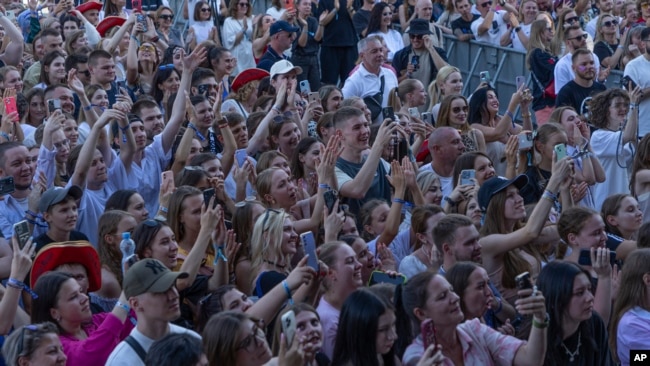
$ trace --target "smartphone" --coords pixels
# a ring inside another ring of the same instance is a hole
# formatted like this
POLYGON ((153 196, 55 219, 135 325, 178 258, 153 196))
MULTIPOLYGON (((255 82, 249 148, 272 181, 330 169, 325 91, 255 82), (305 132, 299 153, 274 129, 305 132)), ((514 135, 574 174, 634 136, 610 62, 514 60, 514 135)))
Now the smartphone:
POLYGON ((532 148, 533 142, 533 136, 532 132, 526 132, 518 135, 519 141, 519 150, 524 150, 532 148))
POLYGON ((475 178, 475 170, 473 169, 466 169, 461 171, 460 178, 460 184, 463 185, 474 185, 474 182, 471 180, 475 178))
POLYGON ((637 86, 637 84, 628 76, 624 76, 621 80, 621 85, 622 89, 630 91, 634 90, 637 86))
POLYGON ((49 113, 53 113, 55 110, 60 109, 61 109, 61 103, 59 99, 48 99, 47 102, 49 113))
POLYGON ((315 101, 320 101, 320 96, 318 92, 310 92, 308 96, 308 100, 310 104, 311 103, 315 101))
POLYGON ((432 319, 425 319, 421 325, 421 333, 425 351, 431 344, 436 345, 436 333, 434 324, 432 319))
POLYGON ((383 107, 382 110, 383 118, 385 119, 389 119, 394 120, 395 118, 394 110, 393 107, 383 107))
POLYGON ((413 55, 410 63, 414 65, 414 69, 417 70, 419 69, 419 56, 417 55, 413 55))
POLYGON ((28 241, 31 235, 29 228, 28 222, 25 220, 23 220, 13 225, 14 232, 18 240, 19 248, 23 249, 25 245, 28 241))
POLYGON ((312 268, 317 272, 319 271, 319 265, 318 258, 316 252, 316 244, 314 236, 312 232, 308 231, 300 235, 302 243, 303 243, 304 251, 308 256, 308 266, 312 268))
POLYGON ((421 118, 424 123, 428 123, 429 124, 434 125, 434 123, 431 112, 424 112, 421 114, 421 118))
POLYGON ((335 203, 338 198, 338 196, 337 191, 333 190, 329 190, 329 191, 324 192, 324 198, 325 204, 328 210, 328 213, 332 213, 334 206, 335 203))
POLYGON ((404 275, 400 274, 394 277, 392 277, 386 273, 381 271, 373 271, 369 280, 368 287, 378 283, 388 283, 396 285, 406 283, 406 278, 404 275))
POLYGON ((134 12, 142 12, 142 5, 141 0, 132 0, 132 8, 134 12))
POLYGON ((416 107, 411 107, 413 108, 408 108, 409 115, 413 117, 420 118, 420 114, 418 108, 416 107))
POLYGON ((533 286, 530 276, 529 272, 523 272, 515 277, 515 280, 516 286, 518 290, 527 289, 533 288, 533 286))
POLYGON ((16 99, 15 95, 10 97, 4 98, 5 110, 6 114, 17 112, 16 99))
POLYGON ((143 32, 147 32, 148 31, 147 20, 147 16, 143 14, 139 13, 136 16, 137 22, 141 24, 142 24, 143 30, 143 32))
POLYGON ((286 0, 286 8, 289 12, 290 11, 294 10, 294 0, 286 0))
POLYGON ((526 82, 526 78, 523 76, 518 76, 515 78, 517 90, 519 90, 526 82))
POLYGON ((554 150, 556 154, 556 161, 558 161, 566 157, 566 148, 565 144, 558 144, 554 146, 554 150))
POLYGON ((288 346, 291 346, 296 329, 296 320, 294 311, 290 310, 281 317, 282 330, 285 336, 286 341, 288 346))
POLYGON ((170 169, 169 171, 165 171, 161 173, 161 178, 163 187, 164 186, 166 186, 168 182, 171 182, 172 187, 174 187, 175 186, 173 173, 170 169))
MULTIPOLYGON (((215 190, 214 188, 210 188, 203 191, 204 201, 206 207, 209 207, 209 204, 211 199, 214 195, 215 194, 215 190)), ((216 200, 214 204, 216 205, 216 200)))
POLYGON ((304 81, 300 81, 299 85, 301 94, 306 95, 310 93, 311 91, 310 85, 308 80, 302 80, 304 81))
POLYGON ((239 149, 235 151, 235 157, 238 163, 239 168, 243 167, 243 166, 246 161, 248 156, 247 151, 246 149, 239 149))
POLYGON ((490 77, 490 75, 488 71, 481 71, 479 75, 480 75, 480 81, 483 83, 487 83, 489 84, 491 80, 490 77))
MULTIPOLYGON (((579 255, 578 264, 586 266, 591 266, 592 264, 591 260, 590 249, 581 249, 579 255)), ((617 252, 609 250, 610 256, 610 264, 613 265, 616 263, 616 253, 617 252)))
POLYGON ((0 181, 0 195, 4 195, 9 194, 14 192, 15 190, 14 180, 13 177, 9 176, 10 177, 1 178, 0 181))

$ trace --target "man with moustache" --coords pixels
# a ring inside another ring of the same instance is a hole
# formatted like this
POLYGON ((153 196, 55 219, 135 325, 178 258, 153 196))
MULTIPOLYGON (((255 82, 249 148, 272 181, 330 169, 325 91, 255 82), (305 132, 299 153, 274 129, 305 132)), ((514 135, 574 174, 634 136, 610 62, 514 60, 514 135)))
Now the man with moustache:
POLYGON ((181 272, 172 272, 162 263, 156 259, 146 258, 135 263, 125 274, 123 291, 129 306, 137 315, 137 325, 126 339, 118 344, 109 357, 106 363, 107 366, 131 366, 144 365, 144 360, 149 349, 154 342, 169 334, 188 334, 200 340, 201 336, 193 331, 171 323, 181 315, 178 290, 176 288, 176 280, 180 278, 187 278, 189 273, 181 272))
MULTIPOLYGON (((587 41, 588 35, 579 25, 575 24, 564 30, 565 43, 567 52, 564 56, 560 58, 556 64, 554 71, 555 89, 556 96, 560 92, 561 88, 574 78, 575 75, 572 69, 572 55, 575 50, 582 48, 587 48, 587 41)), ((599 81, 605 80, 609 72, 608 69, 603 70, 602 75, 598 57, 592 53, 593 55, 596 73, 599 77, 599 81)))
POLYGON ((456 8, 460 15, 460 17, 452 22, 451 25, 452 31, 459 41, 469 41, 475 38, 472 32, 471 25, 475 20, 479 18, 479 15, 471 13, 471 5, 469 0, 455 0, 455 4, 456 8))
MULTIPOLYGON (((439 274, 443 275, 457 263, 462 261, 471 262, 481 265, 482 261, 481 254, 481 245, 479 242, 480 235, 473 222, 467 216, 456 214, 448 214, 438 221, 437 225, 434 227, 432 236, 437 249, 442 256, 442 263, 439 270, 439 274)), ((495 303, 492 308, 487 311, 485 318, 487 319, 496 317, 501 324, 505 324, 508 320, 515 321, 516 314, 515 310, 511 304, 504 300, 499 292, 492 283, 488 283, 495 298, 495 303)))
POLYGON ((436 78, 438 70, 443 67, 448 65, 445 49, 434 46, 434 36, 429 27, 429 22, 424 19, 413 19, 410 24, 408 35, 410 39, 410 44, 395 53, 392 64, 395 69, 399 74, 398 80, 401 81, 407 78, 412 78, 420 80, 424 85, 428 85, 436 78), (413 56, 416 56, 417 62, 414 62, 413 56))
POLYGON ((581 115, 588 111, 587 103, 592 96, 602 91, 606 90, 606 86, 594 81, 596 74, 594 57, 592 52, 584 48, 580 48, 573 53, 572 58, 573 70, 575 74, 575 78, 564 86, 557 95, 555 107, 568 106, 572 107, 581 115))

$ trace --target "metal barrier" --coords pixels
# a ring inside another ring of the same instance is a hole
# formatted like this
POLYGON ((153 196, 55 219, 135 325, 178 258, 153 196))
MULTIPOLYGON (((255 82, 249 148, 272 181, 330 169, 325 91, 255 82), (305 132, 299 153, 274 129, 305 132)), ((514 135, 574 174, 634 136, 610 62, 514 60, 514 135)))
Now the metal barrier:
MULTIPOLYGON (((487 70, 491 77, 491 84, 499 93, 500 110, 503 114, 506 111, 512 95, 516 90, 515 77, 520 76, 526 76, 527 85, 532 88, 530 73, 526 64, 526 53, 516 50, 473 41, 467 42, 458 41, 455 36, 445 35, 447 48, 447 56, 449 64, 457 67, 461 72, 464 84, 462 94, 468 96, 480 85, 480 73, 487 70)), ((620 80, 623 75, 622 71, 612 70, 605 83, 608 88, 620 87, 620 80)), ((515 115, 519 118, 519 109, 515 115)))

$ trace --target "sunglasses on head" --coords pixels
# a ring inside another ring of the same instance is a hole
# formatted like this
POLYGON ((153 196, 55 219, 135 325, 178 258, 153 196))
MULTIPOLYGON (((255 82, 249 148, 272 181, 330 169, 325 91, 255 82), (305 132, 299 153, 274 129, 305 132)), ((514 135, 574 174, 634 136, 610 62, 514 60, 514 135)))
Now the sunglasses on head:
POLYGON ((267 230, 270 229, 266 227, 267 221, 268 221, 270 212, 272 212, 276 214, 279 214, 282 213, 278 210, 270 208, 267 208, 266 211, 262 224, 262 228, 263 232, 269 231, 267 230))
POLYGON ((236 203, 235 206, 236 207, 238 208, 245 207, 247 204, 257 202, 257 197, 255 196, 247 196, 244 200, 236 203))
POLYGON ((142 224, 148 227, 152 228, 156 228, 160 226, 162 224, 161 221, 159 221, 155 219, 148 219, 144 221, 143 220, 142 224))
POLYGON ((491 1, 487 1, 489 2, 486 2, 482 4, 481 3, 481 7, 486 8, 493 5, 493 2, 491 1))
POLYGON ((461 111, 466 113, 467 111, 468 113, 468 106, 464 106, 462 107, 453 107, 452 109, 452 113, 456 114, 461 112, 461 111))
POLYGON ((650 3, 643 3, 640 5, 642 9, 646 9, 650 7, 650 3))
POLYGON ((173 15, 160 15, 159 18, 165 20, 169 20, 173 19, 173 15))
POLYGON ((86 71, 77 71, 78 74, 81 74, 87 77, 90 77, 91 75, 89 70, 84 70, 86 71))
POLYGON ((289 111, 287 111, 282 113, 282 115, 275 116, 273 119, 273 122, 279 124, 281 124, 285 122, 292 121, 293 113, 289 111))
POLYGON ((609 27, 613 25, 615 26, 618 25, 618 21, 614 19, 610 21, 603 22, 602 25, 606 27, 609 27))
POLYGON ((23 354, 24 350, 25 336, 26 331, 34 332, 38 331, 38 327, 35 325, 25 325, 21 330, 20 337, 20 341, 18 342, 17 355, 20 356, 24 356, 23 354))
POLYGON ((172 64, 167 64, 165 65, 161 65, 159 66, 159 70, 163 71, 168 70, 174 69, 174 65, 172 64))

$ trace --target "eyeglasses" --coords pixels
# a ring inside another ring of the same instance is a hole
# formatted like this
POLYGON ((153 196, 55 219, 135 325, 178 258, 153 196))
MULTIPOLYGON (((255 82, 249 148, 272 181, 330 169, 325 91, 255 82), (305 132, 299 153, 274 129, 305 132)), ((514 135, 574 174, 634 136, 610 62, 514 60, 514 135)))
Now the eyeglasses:
POLYGON ((166 20, 171 20, 173 19, 173 15, 161 15, 160 14, 159 19, 166 20))
POLYGON ((247 3, 238 3, 237 5, 240 7, 245 7, 247 8, 251 5, 247 3))
POLYGON ((267 227, 266 229, 267 220, 268 222, 270 212, 275 212, 273 213, 278 214, 282 213, 278 210, 270 208, 267 208, 265 214, 262 224, 263 233, 264 231, 265 233, 268 229, 267 227))
POLYGON ((409 38, 412 39, 423 39, 423 36, 425 35, 417 34, 409 34, 409 38))
POLYGON ((575 16, 577 17, 573 17, 567 18, 565 19, 565 23, 571 23, 579 21, 579 17, 575 16))
POLYGON ((609 27, 613 25, 615 26, 618 25, 618 21, 614 19, 614 20, 603 22, 602 25, 606 27, 609 27))
POLYGON ((84 70, 86 71, 77 71, 78 74, 81 74, 87 77, 90 77, 91 75, 89 70, 84 70))
POLYGON ((68 140, 70 139, 65 139, 60 142, 53 143, 53 146, 58 150, 59 150, 64 146, 69 146, 70 141, 68 140))
POLYGON ((452 113, 456 114, 461 112, 461 111, 466 113, 467 111, 468 113, 468 106, 464 106, 462 107, 453 107, 452 109, 452 113))
POLYGON ((250 346, 254 344, 256 347, 260 347, 265 341, 265 334, 263 330, 264 326, 264 320, 251 319, 254 324, 252 328, 252 333, 250 334, 239 343, 235 351, 237 351, 244 349, 251 353, 250 346))
POLYGON ((151 52, 151 53, 155 52, 155 48, 153 46, 147 45, 141 45, 138 50, 144 52, 151 52))
POLYGON ((489 2, 486 2, 482 4, 481 3, 481 7, 486 8, 493 5, 493 2, 491 1, 487 1, 489 2))
POLYGON ((294 121, 292 120, 293 116, 293 113, 289 111, 287 111, 282 114, 282 115, 275 116, 273 119, 273 122, 277 124, 281 124, 290 121, 294 121))
POLYGON ((38 331, 38 327, 35 325, 25 325, 21 330, 20 336, 20 340, 18 344, 17 355, 20 356, 25 356, 27 355, 23 354, 24 350, 25 334, 27 330, 34 332, 38 331))
POLYGON ((206 13, 211 11, 211 9, 209 8, 203 8, 199 11, 206 13))
POLYGON ((172 64, 167 64, 165 65, 161 65, 159 66, 159 70, 163 71, 170 70, 174 69, 176 67, 172 64))
POLYGON ((582 39, 586 40, 588 38, 588 34, 586 33, 583 34, 572 38, 569 38, 569 40, 582 40, 582 39))

